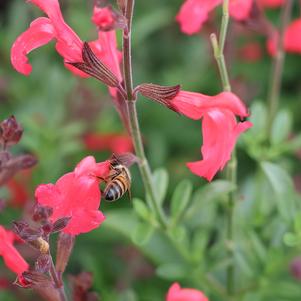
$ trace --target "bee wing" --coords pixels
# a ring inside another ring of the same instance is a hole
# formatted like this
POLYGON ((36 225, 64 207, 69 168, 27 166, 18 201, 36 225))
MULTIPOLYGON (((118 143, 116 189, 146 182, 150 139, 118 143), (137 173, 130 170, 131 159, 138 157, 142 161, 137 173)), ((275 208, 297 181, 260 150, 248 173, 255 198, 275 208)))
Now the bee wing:
POLYGON ((139 162, 138 161, 138 159, 134 154, 127 152, 129 153, 117 154, 113 154, 111 158, 112 163, 114 164, 114 162, 118 163, 127 167, 129 167, 135 163, 139 162))

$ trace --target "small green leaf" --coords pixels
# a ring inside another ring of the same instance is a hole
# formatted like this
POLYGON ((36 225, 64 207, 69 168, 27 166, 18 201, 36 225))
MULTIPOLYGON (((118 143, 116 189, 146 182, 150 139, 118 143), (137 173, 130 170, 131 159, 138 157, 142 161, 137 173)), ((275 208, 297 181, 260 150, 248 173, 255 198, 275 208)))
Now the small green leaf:
POLYGON ((132 238, 133 243, 139 246, 145 245, 150 239, 154 231, 154 227, 150 224, 144 223, 138 223, 133 233, 131 238, 132 238))
POLYGON ((286 140, 291 131, 292 125, 292 117, 289 111, 285 110, 280 110, 277 114, 273 123, 272 127, 271 136, 271 141, 273 145, 278 144, 286 140))
POLYGON ((134 198, 133 201, 133 205, 134 209, 138 216, 144 220, 149 220, 151 216, 151 212, 150 211, 146 205, 143 201, 137 198, 134 198))
POLYGON ((279 212, 284 219, 290 222, 293 218, 295 214, 295 207, 293 183, 289 175, 284 169, 277 165, 273 163, 267 162, 261 162, 261 166, 271 186, 274 193, 277 206, 279 212))
POLYGON ((153 174, 153 182, 154 186, 156 189, 156 194, 158 203, 161 205, 163 204, 166 194, 168 186, 169 178, 168 174, 166 170, 162 168, 155 170, 153 174))
POLYGON ((256 141, 260 141, 265 138, 267 114, 265 105, 261 102, 256 102, 254 103, 253 103, 250 109, 251 113, 250 120, 253 124, 253 126, 248 130, 247 135, 249 134, 252 136, 253 140, 256 139, 256 141))
POLYGON ((158 267, 156 271, 157 275, 161 277, 162 278, 170 280, 178 280, 187 277, 191 271, 189 271, 189 269, 185 265, 177 263, 170 263, 168 264, 164 264, 158 267))
POLYGON ((179 221, 185 212, 189 203, 191 197, 192 189, 192 184, 188 180, 184 180, 178 184, 173 194, 171 202, 171 211, 172 223, 175 224, 179 221))
POLYGON ((301 243, 300 238, 296 235, 293 233, 290 232, 285 234, 283 240, 284 238, 284 242, 287 246, 291 247, 294 247, 301 243))
POLYGON ((250 231, 249 234, 250 241, 257 256, 261 261, 261 262, 265 262, 267 255, 267 251, 263 243, 260 238, 254 231, 250 231))

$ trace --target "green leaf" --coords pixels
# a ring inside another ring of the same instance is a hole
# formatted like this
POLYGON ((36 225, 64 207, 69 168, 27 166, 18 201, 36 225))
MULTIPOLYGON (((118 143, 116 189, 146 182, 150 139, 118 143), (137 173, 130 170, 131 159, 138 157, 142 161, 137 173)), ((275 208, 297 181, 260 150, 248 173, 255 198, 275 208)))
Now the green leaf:
POLYGON ((271 186, 274 193, 275 199, 277 206, 279 212, 282 217, 289 222, 292 220, 295 214, 295 203, 294 198, 295 198, 292 180, 289 175, 284 169, 277 165, 273 163, 267 162, 261 162, 261 166, 271 186))
POLYGON ((166 194, 168 186, 169 178, 168 174, 166 170, 162 168, 155 170, 153 174, 153 182, 154 186, 156 189, 156 194, 158 203, 161 205, 163 204, 166 194))
POLYGON ((146 205, 143 201, 137 198, 134 198, 133 201, 133 205, 134 209, 138 216, 144 220, 150 220, 151 216, 152 215, 150 211, 146 205))
POLYGON ((217 180, 209 184, 206 184, 194 193, 191 203, 184 216, 186 222, 195 227, 200 225, 205 226, 211 227, 216 224, 214 220, 216 216, 216 201, 219 200, 219 201, 224 199, 226 195, 234 189, 234 185, 228 181, 222 180, 217 180))
POLYGON ((286 140, 291 132, 292 126, 292 117, 289 111, 285 110, 280 110, 277 114, 273 123, 272 127, 271 136, 271 141, 273 145, 278 144, 286 140))
POLYGON ((264 139, 265 138, 267 114, 266 107, 262 102, 256 102, 250 107, 251 115, 249 119, 253 124, 253 126, 247 131, 246 135, 252 137, 252 140, 260 141, 264 139))
POLYGON ((161 277, 162 278, 170 280, 178 280, 184 278, 186 278, 191 272, 185 265, 176 263, 171 263, 167 264, 164 264, 158 267, 156 271, 157 275, 161 277))
POLYGON ((195 230, 193 236, 191 248, 191 255, 193 259, 197 262, 199 262, 203 259, 204 255, 204 251, 207 245, 208 245, 209 233, 205 229, 201 228, 202 229, 195 230))
POLYGON ((188 180, 184 180, 178 184, 173 194, 171 202, 171 212, 172 224, 176 224, 181 218, 184 214, 186 210, 190 200, 192 191, 192 184, 188 180))
POLYGON ((250 231, 249 234, 249 238, 253 248, 255 252, 255 253, 260 260, 261 262, 265 262, 265 261, 267 257, 267 252, 266 248, 260 238, 254 231, 250 231))
POLYGON ((138 223, 131 237, 134 244, 141 246, 146 244, 150 239, 154 231, 154 227, 150 224, 146 223, 138 223))

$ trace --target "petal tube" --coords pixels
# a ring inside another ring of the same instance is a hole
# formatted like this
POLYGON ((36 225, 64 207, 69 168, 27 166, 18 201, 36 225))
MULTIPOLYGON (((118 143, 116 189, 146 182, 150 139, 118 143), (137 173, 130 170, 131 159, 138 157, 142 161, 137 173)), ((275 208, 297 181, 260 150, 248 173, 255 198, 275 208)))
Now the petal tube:
POLYGON ((234 114, 231 112, 226 110, 222 111, 218 110, 212 110, 205 115, 204 116, 202 125, 203 139, 203 145, 201 149, 202 157, 203 159, 200 161, 187 163, 188 168, 195 174, 205 178, 209 181, 211 181, 217 172, 223 169, 226 163, 230 160, 233 149, 240 134, 253 125, 249 121, 237 123, 234 114))
POLYGON ((223 2, 221 0, 186 0, 181 7, 179 12, 176 17, 177 22, 180 24, 181 31, 186 34, 191 35, 196 33, 200 31, 202 27, 202 25, 206 22, 208 18, 208 14, 218 5, 223 2))
POLYGON ((249 115, 246 108, 242 101, 234 94, 230 92, 223 92, 214 96, 209 96, 204 94, 192 92, 184 91, 180 91, 175 98, 171 99, 171 103, 178 112, 183 114, 192 119, 196 120, 202 118, 204 114, 208 111, 212 109, 226 109, 232 112, 232 113, 241 117, 245 117, 249 115))
POLYGON ((28 61, 27 54, 33 50, 46 44, 52 40, 55 36, 55 30, 50 19, 42 17, 35 20, 31 23, 29 28, 18 37, 14 43, 11 49, 11 62, 14 68, 19 72, 25 75, 30 75, 32 68, 28 61))

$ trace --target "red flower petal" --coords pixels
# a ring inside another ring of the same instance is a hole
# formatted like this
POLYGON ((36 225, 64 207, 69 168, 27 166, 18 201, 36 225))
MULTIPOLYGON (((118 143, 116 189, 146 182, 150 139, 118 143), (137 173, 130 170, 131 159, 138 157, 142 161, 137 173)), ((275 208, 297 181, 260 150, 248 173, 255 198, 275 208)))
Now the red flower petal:
POLYGON ((202 125, 203 133, 203 144, 201 151, 203 159, 200 161, 187 163, 188 168, 195 174, 205 178, 210 182, 214 176, 218 171, 223 169, 225 165, 230 159, 232 152, 239 135, 253 125, 249 122, 237 123, 234 115, 229 111, 225 111, 211 110, 204 116, 202 125))
POLYGON ((286 29, 284 39, 284 45, 285 49, 287 52, 300 54, 301 52, 301 18, 294 20, 286 29))
POLYGON ((229 5, 229 13, 232 18, 238 21, 241 21, 246 19, 249 18, 249 17, 253 3, 253 0, 230 0, 229 5))
POLYGON ((33 21, 28 29, 20 35, 14 43, 11 50, 11 62, 14 68, 19 72, 25 75, 29 75, 32 69, 31 65, 28 63, 28 59, 26 55, 33 50, 46 44, 55 37, 55 31, 51 21, 48 18, 42 17, 33 21))
POLYGON ((179 284, 178 283, 174 283, 169 289, 169 290, 166 297, 166 301, 208 301, 208 298, 200 291, 195 289, 189 288, 181 288, 179 284))
POLYGON ((87 210, 80 208, 75 210, 72 213, 72 219, 64 230, 65 233, 68 233, 72 235, 77 235, 81 233, 86 233, 100 226, 100 225, 105 219, 105 217, 101 211, 95 210, 87 210))
POLYGON ((14 238, 13 232, 5 230, 0 224, 0 254, 3 258, 4 262, 9 269, 15 273, 19 275, 21 275, 24 271, 28 270, 29 266, 27 263, 13 245, 13 236, 14 238))
POLYGON ((218 5, 222 3, 222 0, 186 0, 181 7, 179 12, 176 17, 177 22, 180 24, 181 30, 184 33, 190 35, 194 34, 200 31, 203 24, 207 21, 209 13, 218 5))
POLYGON ((184 91, 180 91, 177 95, 171 102, 177 111, 185 115, 190 118, 195 119, 199 119, 209 110, 218 108, 219 109, 226 109, 232 112, 232 113, 241 117, 245 117, 249 115, 246 108, 242 101, 234 94, 230 92, 223 92, 217 95, 213 96, 209 96, 204 94, 192 92, 184 91))

